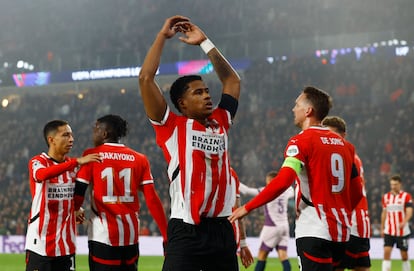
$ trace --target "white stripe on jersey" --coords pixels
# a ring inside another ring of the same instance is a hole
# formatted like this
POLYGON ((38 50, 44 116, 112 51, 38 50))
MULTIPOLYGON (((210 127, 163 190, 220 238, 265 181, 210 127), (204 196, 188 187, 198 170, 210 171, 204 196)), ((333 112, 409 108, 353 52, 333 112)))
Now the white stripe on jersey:
POLYGON ((124 234, 124 230, 122 220, 122 216, 120 215, 116 215, 116 217, 115 217, 117 225, 118 231, 119 246, 125 246, 124 234))
MULTIPOLYGON (((129 213, 128 215, 127 213, 126 218, 128 225, 130 234, 129 239, 129 244, 134 243, 135 228, 134 227, 133 222, 129 213)), ((138 220, 138 224, 139 226, 139 222, 138 220)))

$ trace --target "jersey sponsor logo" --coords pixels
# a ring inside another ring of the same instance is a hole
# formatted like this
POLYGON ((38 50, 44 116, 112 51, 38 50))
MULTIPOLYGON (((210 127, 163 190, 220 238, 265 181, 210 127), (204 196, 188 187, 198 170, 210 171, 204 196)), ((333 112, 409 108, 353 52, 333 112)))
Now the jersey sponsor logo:
POLYGON ((340 138, 321 137, 320 138, 322 143, 328 145, 339 145, 344 146, 344 143, 342 139, 340 138))
POLYGON ((220 155, 224 153, 226 148, 225 145, 224 135, 214 135, 202 133, 198 133, 196 132, 192 135, 191 140, 191 145, 194 149, 203 151, 208 154, 218 154, 220 155))
POLYGON ((298 149, 297 145, 291 145, 287 148, 286 153, 286 155, 290 157, 297 156, 295 155, 299 154, 299 147, 298 149))
POLYGON ((391 204, 387 203, 390 205, 387 205, 386 210, 390 212, 395 212, 402 211, 404 210, 404 206, 402 205, 395 204, 391 204))
POLYGON ((72 199, 74 194, 74 185, 64 185, 61 184, 57 185, 48 187, 47 196, 49 200, 63 200, 72 199))
POLYGON ((135 161, 135 157, 133 155, 129 154, 122 153, 104 152, 100 152, 101 158, 105 160, 105 159, 112 160, 116 160, 131 161, 135 161))

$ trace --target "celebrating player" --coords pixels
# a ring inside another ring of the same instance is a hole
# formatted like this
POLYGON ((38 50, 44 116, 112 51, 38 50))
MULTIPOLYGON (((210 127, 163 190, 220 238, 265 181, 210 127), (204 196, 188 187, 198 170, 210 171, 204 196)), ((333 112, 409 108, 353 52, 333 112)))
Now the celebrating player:
POLYGON ((236 252, 236 243, 232 225, 226 218, 231 214, 236 195, 230 176, 230 166, 228 152, 228 132, 236 113, 240 91, 240 79, 237 73, 200 28, 182 16, 173 16, 166 20, 148 52, 140 71, 139 84, 145 110, 155 130, 157 144, 161 147, 168 165, 168 174, 170 183, 171 215, 168 226, 168 242, 163 270, 168 271, 216 270, 237 271, 238 267, 236 252), (172 112, 163 96, 155 78, 165 42, 179 32, 183 34, 179 39, 185 43, 199 46, 206 53, 223 85, 221 102, 214 108, 208 88, 199 75, 191 75, 178 78, 172 85, 170 91, 171 100, 181 115, 172 112))
POLYGON ((350 235, 350 225, 352 211, 360 200, 362 196, 361 180, 354 164, 354 148, 352 144, 346 141, 339 135, 321 126, 321 121, 329 112, 332 102, 330 96, 322 90, 307 86, 297 98, 293 109, 296 125, 302 129, 301 133, 290 138, 285 150, 285 160, 276 177, 255 197, 245 205, 233 212, 229 219, 233 221, 246 215, 250 211, 263 205, 277 197, 297 180, 296 203, 297 216, 295 232, 297 251, 301 270, 308 270, 331 271, 337 267, 345 252, 345 247, 350 235))
POLYGON ((127 122, 118 115, 107 115, 98 119, 93 130, 93 139, 95 147, 85 151, 84 154, 97 153, 101 155, 102 163, 91 163, 81 167, 77 175, 75 190, 75 208, 79 209, 83 201, 86 190, 90 185, 91 199, 91 223, 88 228, 89 266, 91 271, 111 270, 128 271, 137 270, 139 254, 138 238, 139 234, 139 204, 138 191, 142 192, 149 210, 158 226, 165 243, 166 237, 167 221, 162 204, 155 189, 149 162, 145 155, 139 153, 120 143, 120 139, 127 135, 127 122))
POLYGON ((33 271, 56 270, 71 271, 75 270, 76 234, 76 219, 73 198, 75 183, 75 176, 78 165, 100 161, 100 155, 92 153, 80 158, 71 158, 67 156, 73 145, 74 139, 71 127, 65 120, 54 120, 49 122, 44 126, 43 135, 49 151, 35 156, 28 162, 32 200, 26 238, 26 271, 33 271))

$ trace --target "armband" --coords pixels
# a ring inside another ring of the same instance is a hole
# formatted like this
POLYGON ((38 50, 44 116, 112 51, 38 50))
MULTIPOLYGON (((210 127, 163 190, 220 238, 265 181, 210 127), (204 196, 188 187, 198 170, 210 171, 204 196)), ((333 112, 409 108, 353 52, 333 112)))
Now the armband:
POLYGON ((242 239, 241 241, 240 239, 240 248, 248 247, 247 246, 247 244, 246 239, 242 239))
POLYGON ((207 54, 208 52, 214 48, 215 48, 215 46, 212 42, 212 41, 207 38, 207 39, 200 43, 200 46, 203 51, 207 54))

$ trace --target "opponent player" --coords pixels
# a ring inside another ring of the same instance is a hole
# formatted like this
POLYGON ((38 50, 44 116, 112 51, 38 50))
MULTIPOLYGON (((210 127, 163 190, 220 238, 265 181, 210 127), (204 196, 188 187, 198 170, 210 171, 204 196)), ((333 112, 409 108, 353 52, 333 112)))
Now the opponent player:
MULTIPOLYGON (((288 206, 288 199, 294 197, 294 191, 292 187, 290 187, 278 197, 265 205, 264 210, 264 225, 260 234, 261 245, 258 253, 256 266, 255 267, 255 271, 264 271, 269 253, 274 249, 276 249, 280 261, 283 267, 283 271, 291 271, 291 265, 288 257, 287 250, 289 239, 289 235, 288 206)), ((240 182, 240 193, 244 195, 253 196, 258 195, 263 188, 251 188, 240 182)), ((266 185, 270 183, 271 180, 277 176, 277 171, 269 171, 266 176, 266 185)))
POLYGON ((229 217, 230 221, 243 217, 250 211, 263 205, 277 197, 297 180, 296 197, 296 205, 297 215, 295 232, 297 251, 301 270, 331 271, 338 266, 343 256, 350 233, 352 211, 360 200, 362 196, 361 180, 354 164, 354 146, 339 135, 321 126, 322 119, 328 114, 332 104, 330 96, 325 92, 314 87, 307 86, 297 98, 293 110, 296 124, 303 131, 290 139, 285 150, 285 160, 276 177, 255 197, 245 205, 239 208, 229 217))
POLYGON ((25 246, 26 250, 26 271, 43 271, 56 270, 71 271, 75 270, 76 234, 76 221, 73 197, 75 182, 75 175, 79 165, 100 161, 100 155, 92 153, 79 158, 71 158, 67 156, 73 146, 74 140, 72 130, 67 121, 61 120, 54 120, 47 123, 43 129, 43 135, 49 151, 35 156, 28 162, 29 178, 32 201, 29 217, 25 246))
POLYGON ((155 189, 149 162, 145 155, 139 153, 120 143, 120 139, 127 135, 127 122, 118 115, 107 115, 98 119, 93 130, 93 139, 95 147, 85 151, 84 154, 97 153, 101 155, 102 163, 91 163, 81 167, 77 175, 75 191, 75 208, 79 209, 82 204, 87 187, 90 186, 91 200, 91 222, 88 228, 89 262, 89 268, 93 271, 111 270, 136 271, 138 266, 139 250, 139 205, 138 190, 143 193, 148 208, 159 228, 165 243, 167 237, 166 235, 167 221, 162 204, 155 189))

